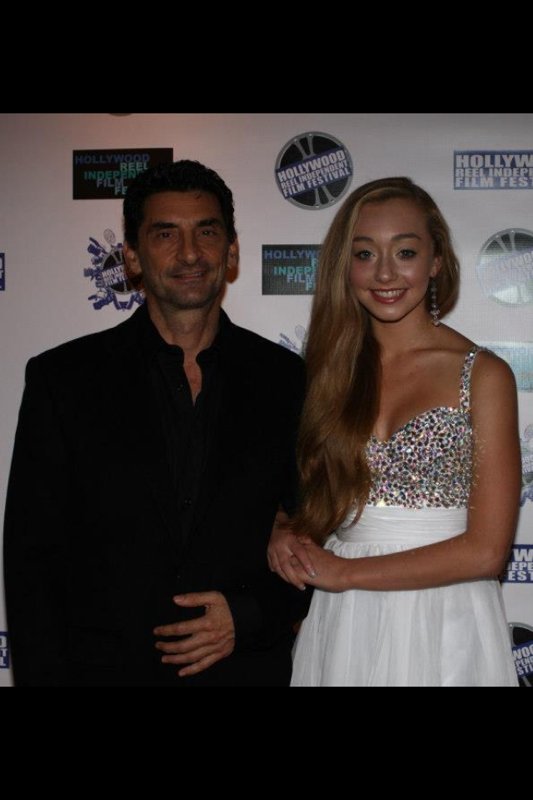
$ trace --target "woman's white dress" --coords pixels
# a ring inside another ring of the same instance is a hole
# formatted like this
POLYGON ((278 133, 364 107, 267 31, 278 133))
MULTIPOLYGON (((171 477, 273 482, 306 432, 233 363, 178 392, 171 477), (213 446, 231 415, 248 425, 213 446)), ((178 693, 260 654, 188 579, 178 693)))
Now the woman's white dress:
MULTIPOLYGON (((419 590, 387 591, 352 590, 336 593, 315 590, 308 615, 302 625, 295 646, 291 686, 518 686, 499 582, 495 580, 478 580, 419 590)), ((453 537, 466 529, 467 507, 472 475, 472 431, 470 419, 470 377, 477 346, 467 354, 461 375, 459 408, 441 407, 428 410, 409 421, 384 443, 371 436, 366 452, 374 477, 369 501, 356 524, 352 513, 327 541, 325 547, 341 557, 352 558, 380 555, 406 550, 453 537)))

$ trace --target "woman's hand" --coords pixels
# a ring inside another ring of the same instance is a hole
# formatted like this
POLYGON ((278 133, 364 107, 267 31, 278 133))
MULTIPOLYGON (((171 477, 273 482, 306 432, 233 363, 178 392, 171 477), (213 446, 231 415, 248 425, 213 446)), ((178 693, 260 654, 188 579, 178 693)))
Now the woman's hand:
POLYGON ((305 590, 306 578, 311 578, 316 574, 314 565, 305 543, 310 540, 296 535, 289 526, 289 518, 283 511, 279 511, 276 517, 267 552, 269 567, 287 582, 292 584, 301 590, 305 590))
POLYGON ((348 559, 336 555, 329 550, 324 549, 308 538, 300 537, 298 543, 300 548, 303 548, 305 555, 296 557, 290 557, 289 566, 292 570, 297 580, 325 591, 338 592, 353 588, 351 573, 359 559, 348 559), (303 559, 314 565, 314 571, 313 575, 301 568, 303 559))
POLYGON ((289 518, 281 510, 276 517, 267 552, 270 569, 275 572, 287 582, 304 591, 306 584, 328 591, 337 592, 350 588, 350 580, 349 571, 355 560, 342 558, 322 548, 308 537, 295 534, 289 524, 289 518))

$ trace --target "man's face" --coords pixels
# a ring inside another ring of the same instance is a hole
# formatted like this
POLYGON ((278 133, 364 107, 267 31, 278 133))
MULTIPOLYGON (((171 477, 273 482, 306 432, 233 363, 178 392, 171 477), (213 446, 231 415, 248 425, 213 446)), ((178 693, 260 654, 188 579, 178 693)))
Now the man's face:
POLYGON ((170 191, 154 194, 145 200, 143 221, 140 227, 136 250, 125 242, 124 253, 129 271, 134 275, 141 276, 147 299, 161 307, 172 308, 176 310, 199 309, 210 305, 222 295, 228 266, 233 265, 238 257, 238 242, 229 243, 218 199, 208 192, 194 190, 185 192, 170 191))

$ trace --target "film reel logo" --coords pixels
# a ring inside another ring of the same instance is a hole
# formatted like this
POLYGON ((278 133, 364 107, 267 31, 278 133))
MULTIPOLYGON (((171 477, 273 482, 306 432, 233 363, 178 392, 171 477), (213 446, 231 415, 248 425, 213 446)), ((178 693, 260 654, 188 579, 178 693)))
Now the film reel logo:
POLYGON ((281 150, 276 160, 275 175, 278 187, 284 198, 298 207, 309 210, 319 210, 333 205, 345 194, 352 180, 353 170, 351 157, 346 147, 337 139, 329 134, 317 132, 306 132, 293 137, 281 150))
POLYGON ((503 230, 491 236, 482 246, 477 263, 477 275, 486 296, 495 301, 507 305, 519 305, 533 302, 533 232, 528 230, 516 228, 503 230))
POLYGON ((520 685, 529 687, 533 686, 533 628, 523 623, 514 623, 509 623, 509 628, 513 652, 518 679, 520 685))
POLYGON ((93 308, 98 309, 112 303, 117 310, 130 310, 136 303, 141 305, 144 301, 144 295, 132 285, 125 272, 122 244, 116 242, 115 233, 110 229, 106 229, 103 234, 109 249, 93 237, 89 237, 89 245, 87 249, 91 256, 92 267, 84 268, 84 275, 94 281, 97 291, 88 298, 93 304, 93 308))

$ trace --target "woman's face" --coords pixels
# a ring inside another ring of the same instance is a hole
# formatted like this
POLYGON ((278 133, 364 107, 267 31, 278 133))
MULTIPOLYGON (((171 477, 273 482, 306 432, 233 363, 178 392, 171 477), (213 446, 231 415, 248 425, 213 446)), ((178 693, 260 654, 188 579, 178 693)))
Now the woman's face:
POLYGON ((369 202, 362 207, 354 231, 349 282, 354 295, 375 321, 386 323, 397 322, 411 315, 429 317, 425 303, 429 280, 437 274, 440 268, 440 257, 434 255, 434 244, 428 230, 425 214, 414 201, 404 198, 394 198, 379 202, 369 202))

